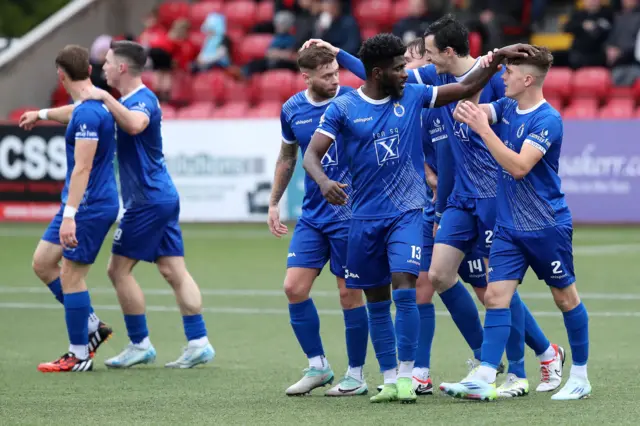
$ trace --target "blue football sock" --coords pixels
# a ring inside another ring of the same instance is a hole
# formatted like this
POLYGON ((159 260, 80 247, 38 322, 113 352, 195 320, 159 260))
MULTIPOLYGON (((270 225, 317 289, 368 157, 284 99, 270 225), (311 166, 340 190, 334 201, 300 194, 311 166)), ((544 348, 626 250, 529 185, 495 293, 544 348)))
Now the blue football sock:
POLYGON ((147 337, 149 336, 145 314, 137 315, 129 315, 125 314, 124 319, 129 338, 132 343, 138 344, 147 337))
POLYGON ((88 345, 88 319, 90 311, 90 307, 91 303, 88 291, 81 291, 83 292, 65 294, 64 300, 65 316, 69 339, 72 345, 88 345))
POLYGON ((62 290, 60 278, 58 277, 47 285, 48 288, 58 301, 62 304, 64 304, 64 295, 62 290))
POLYGON ((372 343, 378 360, 381 372, 397 368, 396 347, 396 339, 395 332, 390 310, 391 306, 391 300, 381 302, 367 303, 367 307, 369 315, 369 326, 372 343))
POLYGON ((201 314, 196 314, 194 315, 183 316, 183 322, 184 330, 187 341, 190 341, 202 338, 207 336, 207 332, 204 320, 201 314))
POLYGON ((587 311, 582 301, 577 307, 570 311, 563 313, 564 321, 572 354, 572 364, 576 366, 581 366, 587 363, 589 351, 589 329, 588 325, 589 319, 587 311))
POLYGON ((476 359, 480 359, 481 348, 483 343, 483 330, 477 307, 471 295, 462 283, 459 281, 452 287, 439 295, 449 312, 454 322, 469 346, 472 350, 476 359))
POLYGON ((432 344, 435 332, 436 321, 434 304, 430 303, 425 304, 419 304, 418 309, 420 318, 420 322, 418 346, 416 354, 415 367, 424 368, 430 368, 430 359, 432 344))
POLYGON ((325 355, 320 335, 320 320, 315 306, 311 298, 301 303, 289 304, 290 323, 301 347, 308 358, 325 355))
POLYGON ((512 298, 510 306, 511 314, 511 328, 506 347, 506 352, 508 363, 508 373, 514 374, 517 378, 526 378, 524 363, 524 346, 525 340, 524 336, 525 326, 525 320, 524 305, 516 291, 512 298))
POLYGON ((343 310, 345 326, 346 345, 349 365, 351 367, 362 367, 365 363, 369 333, 369 328, 367 311, 365 305, 358 308, 343 310))
MULTIPOLYGON (((537 356, 542 354, 550 347, 550 343, 543 331, 541 329, 537 322, 524 302, 522 304, 524 309, 525 321, 525 344, 532 349, 537 356)), ((518 294, 517 291, 514 296, 518 294)))
POLYGON ((481 358, 482 364, 496 368, 499 366, 502 356, 505 351, 506 346, 511 330, 511 311, 508 307, 504 309, 487 309, 485 318, 484 335, 484 340, 482 346, 482 353, 481 358))
POLYGON ((399 362, 408 361, 415 361, 419 335, 419 331, 420 315, 416 303, 416 291, 414 287, 413 289, 397 289, 392 292, 393 298, 396 308, 395 327, 395 331, 397 339, 397 354, 399 362))

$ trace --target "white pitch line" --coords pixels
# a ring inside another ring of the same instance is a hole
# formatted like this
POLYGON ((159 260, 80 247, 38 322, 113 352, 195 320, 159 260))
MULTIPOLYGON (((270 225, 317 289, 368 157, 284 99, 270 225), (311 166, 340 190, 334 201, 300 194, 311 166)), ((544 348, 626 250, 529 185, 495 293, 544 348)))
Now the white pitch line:
MULTIPOLYGON (((272 297, 285 298, 283 290, 236 289, 201 289, 201 293, 206 296, 233 297, 272 297)), ((586 292, 580 294, 581 299, 590 300, 602 300, 625 301, 640 300, 640 293, 592 293, 586 292)), ((40 287, 10 287, 0 286, 0 294, 50 294, 44 285, 40 287)), ((551 300, 551 292, 519 292, 524 299, 536 299, 551 300)), ((148 296, 173 296, 173 290, 168 289, 143 289, 144 294, 148 296)), ((312 297, 326 297, 337 298, 338 294, 337 290, 331 291, 313 290, 312 297)), ((89 288, 90 294, 115 294, 113 288, 107 287, 98 287, 94 288, 89 288)))
MULTIPOLYGON (((288 315, 289 311, 286 309, 227 307, 207 307, 202 310, 207 313, 226 314, 255 315, 288 315)), ((10 302, 8 303, 0 302, 0 309, 15 309, 19 310, 40 309, 62 309, 61 304, 47 303, 30 303, 10 302)), ((590 311, 588 316, 593 317, 618 318, 640 318, 640 312, 608 312, 590 311)), ((146 307, 146 311, 157 312, 177 312, 178 308, 174 306, 151 305, 146 307)), ((538 317, 561 317, 560 311, 533 311, 532 314, 538 317)), ((117 305, 92 305, 98 311, 119 311, 122 309, 117 305)), ((332 309, 319 309, 318 313, 322 315, 328 315, 343 316, 342 310, 332 309)), ((439 316, 449 316, 449 312, 440 310, 435 312, 439 316)), ((485 315, 481 311, 480 315, 485 315)))

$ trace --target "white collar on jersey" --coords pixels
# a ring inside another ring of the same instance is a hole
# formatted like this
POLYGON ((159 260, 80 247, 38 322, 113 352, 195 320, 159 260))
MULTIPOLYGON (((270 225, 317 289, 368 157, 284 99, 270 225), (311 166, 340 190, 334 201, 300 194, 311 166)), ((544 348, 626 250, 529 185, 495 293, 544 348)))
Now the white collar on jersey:
POLYGON ((388 96, 384 98, 379 100, 375 100, 371 98, 364 94, 361 87, 357 89, 357 90, 362 99, 369 103, 376 105, 381 105, 386 103, 390 101, 392 96, 388 96))
POLYGON ((480 63, 480 58, 477 58, 476 61, 472 67, 467 71, 461 75, 459 76, 454 76, 455 80, 458 82, 462 81, 463 80, 476 68, 477 68, 480 63))
POLYGON ((128 94, 125 96, 120 98, 120 102, 124 102, 125 101, 131 97, 139 91, 147 87, 143 84, 142 84, 136 88, 128 94))
POLYGON ((323 101, 319 102, 314 101, 309 94, 308 88, 305 92, 304 93, 304 94, 307 100, 312 106, 319 107, 324 106, 326 105, 337 97, 340 91, 340 86, 338 86, 336 93, 333 97, 323 101))
POLYGON ((516 112, 521 115, 529 114, 537 109, 547 102, 545 99, 542 99, 539 103, 528 109, 524 110, 522 110, 518 107, 516 108, 516 112))

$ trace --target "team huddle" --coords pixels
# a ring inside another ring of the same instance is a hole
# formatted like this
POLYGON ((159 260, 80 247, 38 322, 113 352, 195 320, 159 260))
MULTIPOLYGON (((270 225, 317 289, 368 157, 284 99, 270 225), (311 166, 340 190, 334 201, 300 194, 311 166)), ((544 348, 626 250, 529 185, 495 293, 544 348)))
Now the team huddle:
POLYGON ((310 364, 301 379, 286 390, 286 395, 303 395, 334 382, 334 373, 324 354, 317 311, 310 295, 313 282, 327 262, 336 277, 344 316, 348 369, 344 377, 326 392, 327 397, 368 394, 363 368, 370 336, 384 381, 370 402, 415 402, 418 395, 433 394, 429 357, 435 330, 433 296, 436 291, 473 353, 469 374, 459 382, 440 384, 440 391, 457 398, 487 400, 528 395, 530 389, 524 366, 525 343, 539 358, 541 377, 536 391, 547 392, 561 388, 565 349, 549 341, 516 291, 529 267, 549 286, 555 302, 563 315, 571 351, 572 364, 569 378, 552 400, 573 400, 589 397, 591 390, 586 368, 588 356, 588 314, 576 291, 572 249, 572 218, 561 189, 558 167, 563 135, 562 117, 544 99, 541 86, 554 58, 546 48, 520 44, 497 49, 478 59, 470 57, 467 29, 449 15, 433 23, 422 37, 405 46, 398 37, 382 33, 363 42, 358 59, 321 40, 309 40, 299 53, 298 65, 309 89, 292 96, 281 108, 282 141, 269 208, 269 228, 278 237, 289 231, 280 221, 278 204, 292 176, 299 146, 306 174, 303 206, 290 243, 284 287, 289 302, 290 322, 296 337, 310 364), (339 64, 365 81, 358 90, 338 86, 339 64), (476 304, 462 281, 469 283, 486 310, 483 328, 476 304), (506 372, 501 358, 507 353, 506 381, 496 387, 496 375, 506 372), (391 315, 392 300, 396 307, 395 323, 391 315))
POLYGON ((156 351, 150 341, 145 312, 144 296, 131 271, 139 261, 155 262, 160 272, 172 287, 182 316, 187 345, 177 361, 166 364, 167 368, 188 368, 211 361, 216 354, 207 337, 207 331, 202 315, 202 301, 199 288, 185 267, 182 235, 178 222, 180 207, 178 193, 166 169, 162 152, 161 111, 157 97, 143 85, 140 76, 147 60, 144 47, 131 41, 114 42, 107 55, 104 70, 108 83, 122 94, 120 101, 92 85, 89 77, 91 72, 88 51, 80 46, 68 45, 55 57, 58 77, 75 103, 71 105, 53 109, 27 112, 20 118, 20 127, 30 130, 38 120, 53 120, 67 125, 66 138, 67 175, 62 195, 62 205, 38 244, 33 261, 34 271, 64 307, 70 345, 68 351, 58 359, 37 366, 41 372, 81 372, 93 370, 93 357, 99 348, 112 334, 112 329, 101 321, 93 310, 85 279, 90 267, 94 263, 107 234, 119 215, 120 203, 114 168, 114 160, 117 151, 122 200, 126 210, 115 232, 108 272, 121 305, 130 342, 120 354, 104 362, 109 368, 126 368, 155 361, 156 351))

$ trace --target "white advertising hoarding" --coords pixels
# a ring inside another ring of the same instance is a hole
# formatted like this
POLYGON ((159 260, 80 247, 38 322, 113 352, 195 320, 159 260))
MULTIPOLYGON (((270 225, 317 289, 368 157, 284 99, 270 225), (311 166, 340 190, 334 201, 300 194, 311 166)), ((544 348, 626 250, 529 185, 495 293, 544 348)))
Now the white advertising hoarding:
MULTIPOLYGON (((181 203, 181 222, 193 222, 226 221, 231 222, 266 221, 268 204, 276 161, 279 154, 281 139, 279 119, 256 119, 252 120, 187 120, 165 121, 162 127, 164 151, 167 166, 180 195, 181 203)), ((286 216, 286 208, 282 208, 282 215, 286 216)))

